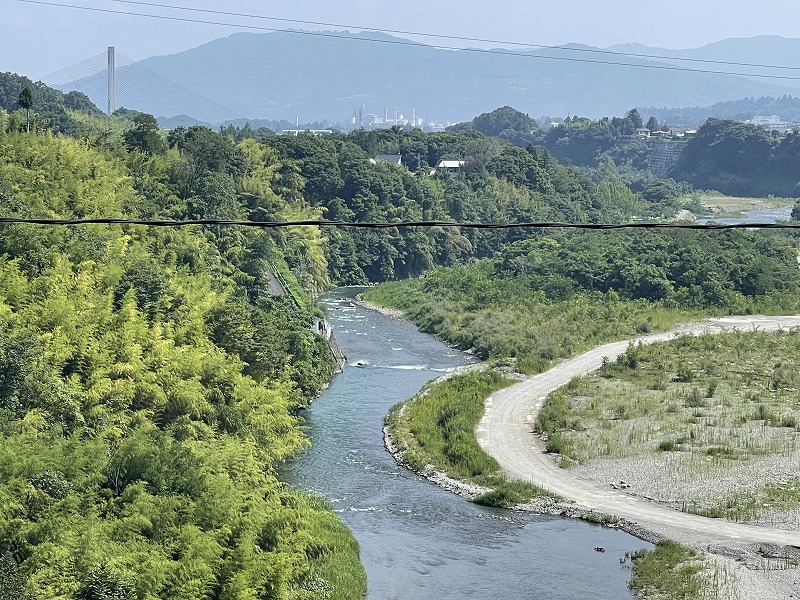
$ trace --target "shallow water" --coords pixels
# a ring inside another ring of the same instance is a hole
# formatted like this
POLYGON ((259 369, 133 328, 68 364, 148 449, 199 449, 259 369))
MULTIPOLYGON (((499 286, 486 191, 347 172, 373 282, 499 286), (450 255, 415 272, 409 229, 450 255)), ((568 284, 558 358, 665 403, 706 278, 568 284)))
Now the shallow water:
POLYGON ((708 217, 697 218, 697 224, 704 224, 712 221, 724 224, 755 223, 775 223, 779 221, 785 221, 790 219, 793 206, 787 207, 746 211, 743 217, 724 218, 708 217))
POLYGON ((622 567, 619 560, 627 551, 651 546, 627 534, 575 520, 516 513, 475 506, 398 466, 383 447, 382 421, 392 405, 413 396, 426 382, 455 367, 470 362, 471 358, 419 332, 411 325, 341 301, 353 290, 335 290, 322 297, 337 339, 351 363, 304 415, 313 447, 284 470, 283 477, 295 486, 318 492, 329 499, 360 543, 362 560, 368 575, 368 600, 502 598, 510 600, 591 598, 615 600, 633 597, 627 586, 631 570, 622 567), (362 368, 353 366, 358 360, 369 365, 362 368), (605 547, 605 553, 594 552, 596 546, 605 547))

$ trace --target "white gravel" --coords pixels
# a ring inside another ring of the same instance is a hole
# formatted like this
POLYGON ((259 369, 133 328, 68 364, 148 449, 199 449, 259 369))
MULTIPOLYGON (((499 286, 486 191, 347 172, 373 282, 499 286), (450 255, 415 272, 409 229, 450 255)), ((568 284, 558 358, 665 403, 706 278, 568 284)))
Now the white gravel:
MULTIPOLYGON (((800 450, 788 457, 774 456, 753 457, 747 460, 727 460, 724 469, 715 469, 711 457, 684 452, 661 452, 657 455, 614 459, 594 459, 584 464, 573 465, 570 470, 575 476, 592 482, 600 487, 616 485, 623 480, 628 487, 624 489, 625 493, 642 498, 651 499, 679 510, 703 509, 724 502, 732 497, 746 498, 759 493, 767 485, 800 477, 800 450), (697 463, 709 463, 707 468, 697 463)), ((786 510, 763 506, 759 518, 747 522, 800 531, 800 509, 786 510)))

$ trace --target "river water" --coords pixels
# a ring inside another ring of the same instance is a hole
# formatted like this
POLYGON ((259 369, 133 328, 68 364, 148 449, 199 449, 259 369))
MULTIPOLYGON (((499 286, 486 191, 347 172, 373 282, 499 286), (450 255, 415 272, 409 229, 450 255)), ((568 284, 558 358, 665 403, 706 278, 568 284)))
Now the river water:
POLYGON ((705 216, 697 219, 697 224, 704 224, 712 221, 717 223, 728 224, 751 223, 775 223, 779 221, 785 221, 791 219, 792 206, 777 208, 761 209, 746 211, 742 217, 721 218, 710 216, 705 216))
POLYGON ((476 506, 398 466, 383 446, 382 422, 392 405, 412 397, 426 382, 455 367, 470 362, 470 357, 418 332, 414 326, 345 302, 354 290, 331 291, 319 300, 329 308, 329 318, 337 339, 351 361, 343 373, 335 377, 329 389, 304 413, 313 448, 286 467, 282 475, 290 484, 319 493, 328 498, 360 543, 362 561, 368 574, 368 600, 480 599, 496 597, 512 600, 590 598, 616 600, 633 597, 627 586, 631 573, 618 560, 628 551, 651 546, 625 533, 571 519, 524 514, 476 506), (604 554, 593 550, 597 545, 605 548, 604 554), (369 365, 362 368, 353 366, 360 361, 369 365))

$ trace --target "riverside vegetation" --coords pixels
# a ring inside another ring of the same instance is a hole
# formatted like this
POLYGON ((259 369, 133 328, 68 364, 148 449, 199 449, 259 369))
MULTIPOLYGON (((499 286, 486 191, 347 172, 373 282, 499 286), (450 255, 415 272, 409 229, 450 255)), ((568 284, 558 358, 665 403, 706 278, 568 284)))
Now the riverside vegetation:
POLYGON ((522 373, 539 373, 559 358, 571 356, 600 343, 667 329, 703 314, 792 312, 797 308, 798 274, 794 237, 787 235, 743 232, 639 231, 623 232, 543 233, 505 246, 495 257, 461 266, 431 271, 425 278, 388 283, 365 293, 366 300, 400 310, 424 332, 432 333, 484 359, 514 357, 522 373))
POLYGON ((449 377, 443 382, 428 386, 412 399, 393 407, 385 421, 390 435, 396 442, 403 461, 418 472, 429 473, 432 469, 488 489, 474 497, 472 501, 479 504, 504 507, 525 503, 537 496, 556 501, 557 497, 538 487, 525 482, 510 479, 503 474, 497 462, 480 448, 473 432, 484 411, 484 400, 493 392, 513 384, 513 380, 508 379, 494 369, 449 377))
POLYGON ((696 551, 669 540, 664 540, 657 543, 653 551, 643 549, 633 553, 630 557, 633 567, 633 574, 629 586, 642 597, 669 600, 689 600, 708 597, 702 594, 705 583, 701 573, 703 567, 696 551))

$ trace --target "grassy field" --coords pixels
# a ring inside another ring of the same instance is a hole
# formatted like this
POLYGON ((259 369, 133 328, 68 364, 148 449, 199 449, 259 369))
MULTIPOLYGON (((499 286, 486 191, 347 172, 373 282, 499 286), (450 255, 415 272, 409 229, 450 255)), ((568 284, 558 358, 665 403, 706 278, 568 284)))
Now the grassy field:
POLYGON ((659 541, 653 550, 642 549, 627 555, 619 561, 623 564, 630 564, 633 572, 629 585, 636 593, 638 597, 652 600, 739 600, 741 596, 738 589, 738 578, 735 572, 726 565, 717 564, 695 549, 687 547, 670 540, 659 541))
POLYGON ((733 333, 695 337, 685 336, 663 344, 632 347, 615 361, 607 362, 599 372, 573 381, 549 397, 537 420, 537 429, 547 435, 547 450, 561 455, 561 462, 602 483, 623 482, 622 488, 672 504, 685 511, 740 521, 800 522, 800 333, 733 333))
POLYGON ((652 551, 644 549, 635 552, 629 556, 632 563, 633 574, 629 585, 639 596, 654 600, 660 599, 669 600, 683 599, 687 600, 700 598, 704 583, 702 575, 702 564, 698 557, 697 551, 668 540, 658 543, 652 551))
POLYGON ((473 432, 484 412, 484 400, 494 392, 514 383, 496 371, 486 370, 457 375, 442 382, 429 385, 408 402, 396 405, 387 417, 386 422, 392 438, 403 453, 403 460, 416 471, 426 473, 432 469, 446 474, 455 479, 472 483, 490 490, 473 499, 477 504, 505 507, 530 501, 534 497, 549 497, 555 500, 560 499, 537 487, 521 481, 510 480, 503 474, 497 462, 480 448, 473 432))

